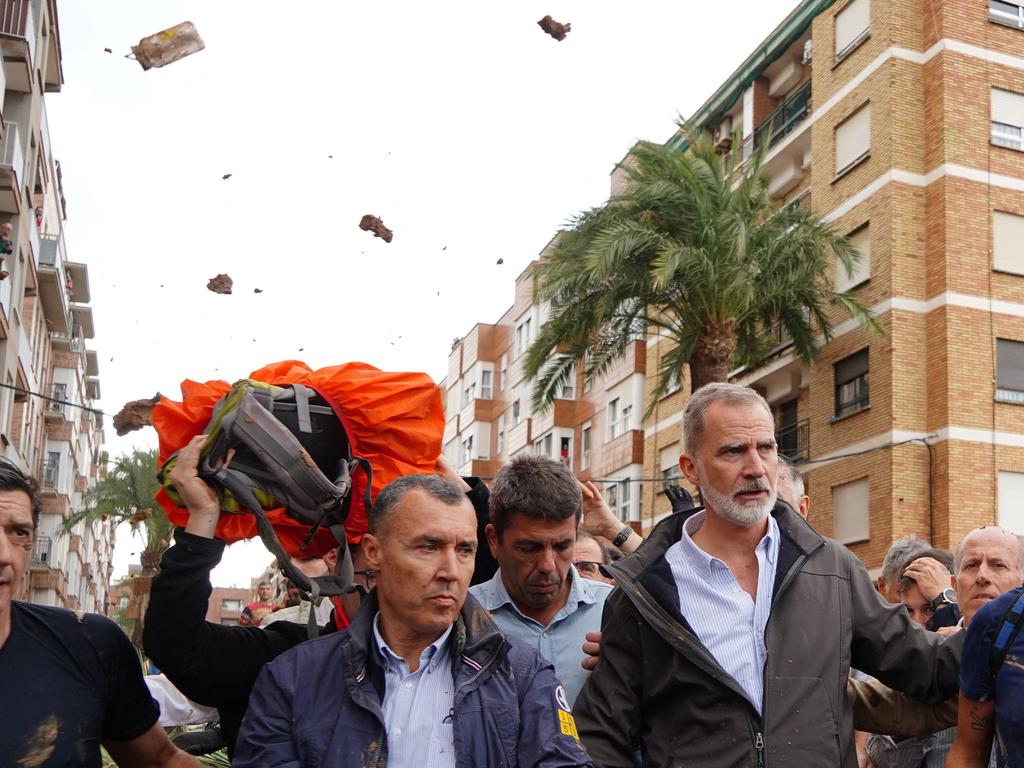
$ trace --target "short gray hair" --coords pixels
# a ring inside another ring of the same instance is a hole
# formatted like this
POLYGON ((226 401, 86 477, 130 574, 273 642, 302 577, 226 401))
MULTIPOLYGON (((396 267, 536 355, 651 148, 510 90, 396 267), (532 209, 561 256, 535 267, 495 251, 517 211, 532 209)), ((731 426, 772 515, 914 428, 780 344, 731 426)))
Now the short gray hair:
POLYGON ((765 399, 756 391, 748 387, 722 382, 713 382, 704 385, 691 395, 683 414, 683 434, 684 452, 693 455, 699 447, 705 427, 705 417, 707 409, 715 402, 722 402, 728 405, 739 406, 759 405, 764 408, 772 422, 774 431, 774 420, 770 407, 765 399))
POLYGON ((895 540, 890 547, 883 561, 881 575, 889 591, 896 591, 899 580, 907 564, 918 557, 924 552, 932 548, 930 543, 922 538, 912 535, 908 535, 895 540))
POLYGON ((383 488, 368 513, 368 524, 369 532, 379 536, 391 511, 407 493, 418 490, 450 506, 456 506, 467 499, 461 490, 448 480, 435 474, 423 474, 421 475, 410 475, 396 479, 383 488))
POLYGON ((778 453, 778 465, 780 474, 783 472, 793 486, 797 498, 805 495, 805 485, 803 477, 800 471, 793 461, 781 453, 778 453))
POLYGON ((981 526, 968 532, 960 541, 954 549, 954 559, 955 573, 959 573, 962 562, 963 551, 965 542, 973 533, 986 529, 996 529, 1012 537, 1017 541, 1018 547, 1018 555, 1017 566, 1018 572, 1024 576, 1024 536, 1018 535, 1011 531, 1000 526, 981 526))

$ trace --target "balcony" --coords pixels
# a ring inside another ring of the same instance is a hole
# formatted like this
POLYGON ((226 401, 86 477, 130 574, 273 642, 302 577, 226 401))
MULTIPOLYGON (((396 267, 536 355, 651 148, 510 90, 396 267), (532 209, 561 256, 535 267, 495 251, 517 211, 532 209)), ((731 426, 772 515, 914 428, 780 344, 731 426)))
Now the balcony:
POLYGON ((60 243, 60 237, 52 235, 41 235, 39 239, 39 247, 37 255, 38 291, 49 329, 55 333, 71 333, 72 325, 69 311, 68 278, 62 262, 60 243))
POLYGON ((48 460, 43 460, 40 482, 40 486, 43 491, 56 492, 58 489, 58 485, 60 478, 60 467, 59 462, 55 462, 48 460))
POLYGON ((3 67, 8 89, 27 93, 32 91, 32 63, 35 57, 37 27, 32 6, 32 0, 0 0, 0 45, 3 55, 3 67))
POLYGON ((52 556, 52 541, 50 537, 46 536, 37 536, 34 545, 31 560, 31 570, 46 570, 50 568, 52 556))
POLYGON ((775 435, 779 453, 795 463, 806 461, 809 457, 809 419, 803 419, 794 424, 780 428, 775 435))
POLYGON ((741 164, 746 163, 758 149, 766 145, 769 150, 796 128, 810 114, 811 104, 811 81, 809 80, 761 123, 739 146, 741 164))
POLYGON ((65 261, 64 266, 66 271, 70 297, 71 301, 77 303, 89 303, 91 299, 91 294, 89 285, 88 268, 86 264, 78 262, 65 261))
POLYGON ((0 144, 0 212, 16 214, 20 212, 20 199, 19 192, 24 174, 24 156, 21 144, 20 130, 17 124, 12 122, 6 122, 6 131, 0 144))
POLYGON ((67 389, 65 384, 54 384, 51 393, 51 400, 46 401, 44 409, 44 417, 48 422, 59 423, 64 422, 67 412, 67 407, 65 403, 67 399, 67 389))

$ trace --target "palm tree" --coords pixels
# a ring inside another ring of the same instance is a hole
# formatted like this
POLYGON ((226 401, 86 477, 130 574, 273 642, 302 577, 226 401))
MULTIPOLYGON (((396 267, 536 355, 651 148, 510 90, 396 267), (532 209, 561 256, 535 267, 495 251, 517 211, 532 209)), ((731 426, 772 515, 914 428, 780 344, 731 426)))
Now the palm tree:
POLYGON ((525 375, 539 380, 532 396, 535 410, 549 407, 582 358, 587 379, 600 375, 650 326, 675 343, 662 360, 652 403, 664 395, 689 364, 692 390, 712 381, 724 381, 734 365, 757 363, 770 347, 767 331, 778 326, 792 339, 794 350, 807 363, 814 357, 819 333, 826 341, 832 337, 834 306, 880 332, 878 320, 860 300, 848 292, 835 292, 831 278, 833 261, 852 275, 860 256, 847 239, 802 206, 781 208, 769 195, 761 151, 740 167, 732 156, 717 155, 709 136, 688 131, 688 144, 683 149, 640 141, 629 157, 626 188, 602 206, 580 213, 541 258, 535 272, 540 299, 551 303, 549 315, 526 355, 525 375))
POLYGON ((113 526, 129 522, 133 533, 142 532, 144 544, 140 557, 143 572, 133 580, 132 602, 126 614, 127 618, 136 619, 132 639, 141 647, 142 618, 148 603, 149 586, 163 553, 169 545, 174 527, 160 506, 155 504, 154 497, 159 487, 157 476, 158 451, 134 449, 132 453, 119 457, 114 465, 86 496, 84 508, 68 517, 62 525, 64 531, 69 532, 80 522, 90 523, 99 519, 110 520, 113 526))

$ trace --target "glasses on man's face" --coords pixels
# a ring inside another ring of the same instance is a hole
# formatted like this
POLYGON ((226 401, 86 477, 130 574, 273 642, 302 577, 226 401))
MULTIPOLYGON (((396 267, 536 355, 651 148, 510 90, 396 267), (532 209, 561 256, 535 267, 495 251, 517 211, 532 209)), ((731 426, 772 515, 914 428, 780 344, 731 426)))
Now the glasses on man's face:
POLYGON ((354 577, 362 579, 362 584, 368 589, 372 588, 376 581, 376 572, 372 570, 364 570, 362 571, 354 571, 353 574, 354 577))
POLYGON ((584 576, 591 575, 600 575, 599 566, 602 564, 595 561, 582 560, 580 561, 575 561, 574 565, 579 572, 584 576))

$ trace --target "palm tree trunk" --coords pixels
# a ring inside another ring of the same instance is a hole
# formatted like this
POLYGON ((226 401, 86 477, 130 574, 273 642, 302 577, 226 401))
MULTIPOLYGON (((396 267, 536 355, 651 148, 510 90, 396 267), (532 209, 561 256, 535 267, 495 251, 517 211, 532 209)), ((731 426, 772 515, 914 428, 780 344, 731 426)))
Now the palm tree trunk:
POLYGON ((712 382, 722 382, 727 381, 729 371, 731 370, 737 342, 732 320, 710 320, 706 324, 703 332, 699 338, 689 363, 691 374, 691 391, 695 391, 705 384, 712 382))

